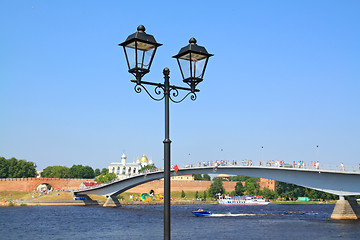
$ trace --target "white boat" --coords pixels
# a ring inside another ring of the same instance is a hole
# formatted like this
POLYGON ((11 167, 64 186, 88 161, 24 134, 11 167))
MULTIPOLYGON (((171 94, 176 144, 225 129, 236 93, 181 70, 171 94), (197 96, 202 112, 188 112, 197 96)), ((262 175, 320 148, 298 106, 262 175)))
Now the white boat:
POLYGON ((233 197, 228 195, 224 195, 219 197, 219 204, 224 205, 267 205, 271 202, 263 199, 263 198, 255 196, 235 196, 233 197))

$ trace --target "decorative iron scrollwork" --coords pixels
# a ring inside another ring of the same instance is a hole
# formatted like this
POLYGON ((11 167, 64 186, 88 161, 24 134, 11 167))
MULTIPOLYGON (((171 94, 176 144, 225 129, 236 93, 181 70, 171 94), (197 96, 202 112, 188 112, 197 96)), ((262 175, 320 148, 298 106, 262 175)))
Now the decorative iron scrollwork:
POLYGON ((140 84, 136 84, 134 88, 135 92, 137 93, 141 93, 143 88, 147 94, 154 100, 157 101, 161 101, 165 96, 164 91, 165 93, 163 86, 162 86, 159 84, 154 90, 155 94, 158 95, 162 94, 164 95, 160 98, 157 98, 153 97, 144 85, 140 84))
POLYGON ((143 89, 152 99, 156 101, 160 101, 165 98, 166 94, 170 94, 169 95, 169 98, 172 102, 177 103, 179 103, 186 99, 189 95, 192 101, 194 101, 198 98, 195 92, 190 91, 190 89, 185 89, 180 87, 174 86, 173 85, 169 87, 169 89, 168 93, 166 93, 165 85, 163 84, 149 84, 150 86, 151 85, 156 86, 154 90, 155 94, 157 95, 161 95, 161 97, 159 98, 154 97, 147 89, 143 84, 148 84, 149 83, 140 82, 135 84, 134 89, 136 93, 141 93, 143 89), (174 99, 178 97, 179 97, 179 89, 189 91, 184 97, 179 100, 174 99))
MULTIPOLYGON (((182 99, 178 101, 172 98, 170 94, 170 100, 175 103, 179 103, 183 101, 185 99, 190 95, 191 95, 190 98, 193 101, 195 101, 197 97, 196 94, 197 93, 190 92, 186 94, 182 99)), ((179 96, 178 95, 178 90, 176 89, 177 94, 176 95, 175 97, 179 96)), ((175 95, 174 93, 173 96, 175 95)))

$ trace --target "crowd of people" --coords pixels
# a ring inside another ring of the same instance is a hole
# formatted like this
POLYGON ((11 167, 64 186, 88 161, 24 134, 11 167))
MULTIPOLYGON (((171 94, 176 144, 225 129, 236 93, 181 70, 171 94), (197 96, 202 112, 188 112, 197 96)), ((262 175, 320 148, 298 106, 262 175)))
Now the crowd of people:
MULTIPOLYGON (((320 169, 320 165, 319 161, 311 161, 307 168, 306 163, 305 161, 294 161, 291 163, 286 163, 285 161, 281 160, 267 160, 264 165, 260 159, 258 166, 275 167, 297 168, 308 169, 320 169)), ((256 166, 256 164, 251 160, 249 160, 243 159, 240 164, 235 160, 229 161, 231 160, 226 160, 208 161, 198 162, 194 165, 195 164, 188 164, 184 165, 185 168, 200 167, 207 167, 212 166, 210 167, 227 166, 256 166)), ((342 162, 341 165, 341 170, 344 171, 344 166, 342 162)), ((359 171, 360 169, 360 163, 359 165, 359 171)))
MULTIPOLYGON (((264 163, 260 160, 257 165, 253 160, 247 160, 245 159, 238 163, 236 160, 229 161, 231 160, 224 160, 208 161, 198 162, 195 164, 185 164, 183 168, 201 167, 208 167, 231 166, 255 166, 278 167, 291 168, 308 169, 312 169, 316 170, 320 169, 320 162, 318 161, 312 161, 307 163, 304 161, 298 160, 300 161, 295 161, 288 163, 282 160, 268 160, 264 163)), ((336 169, 341 171, 345 171, 345 167, 342 161, 341 164, 334 169, 336 169)), ((360 172, 360 163, 358 169, 360 172)), ((173 165, 172 168, 173 170, 173 165)))

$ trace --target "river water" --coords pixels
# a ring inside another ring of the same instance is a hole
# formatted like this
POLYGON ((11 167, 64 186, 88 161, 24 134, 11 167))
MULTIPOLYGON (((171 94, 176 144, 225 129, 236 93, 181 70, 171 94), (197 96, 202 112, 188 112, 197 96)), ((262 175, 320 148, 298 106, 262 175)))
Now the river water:
MULTIPOLYGON (((172 223, 171 229, 172 239, 271 239, 360 239, 360 221, 337 221, 329 219, 335 205, 284 205, 250 206, 197 205, 173 205, 171 209, 172 223), (213 216, 207 217, 194 217, 190 211, 202 208, 214 212, 213 216)), ((163 205, 132 205, 119 208, 104 208, 100 206, 93 207, 87 206, 49 206, 27 207, 12 207, 0 208, 0 239, 45 239, 159 239, 163 239, 163 205)))

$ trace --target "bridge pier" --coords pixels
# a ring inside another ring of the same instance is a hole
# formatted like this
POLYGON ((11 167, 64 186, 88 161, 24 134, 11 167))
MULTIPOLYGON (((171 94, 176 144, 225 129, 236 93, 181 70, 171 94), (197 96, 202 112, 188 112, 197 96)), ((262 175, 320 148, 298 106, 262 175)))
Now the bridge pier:
POLYGON ((121 205, 117 197, 115 196, 106 196, 108 197, 104 205, 102 206, 105 207, 121 207, 121 205))
POLYGON ((345 200, 343 196, 340 196, 340 197, 336 204, 330 219, 341 220, 356 220, 360 219, 360 209, 358 204, 355 198, 353 197, 352 196, 349 200, 345 200))
POLYGON ((87 194, 83 195, 77 195, 73 193, 75 192, 71 192, 71 193, 74 198, 76 197, 80 197, 86 199, 84 200, 83 201, 84 205, 86 206, 95 205, 99 205, 98 201, 91 199, 87 194))

